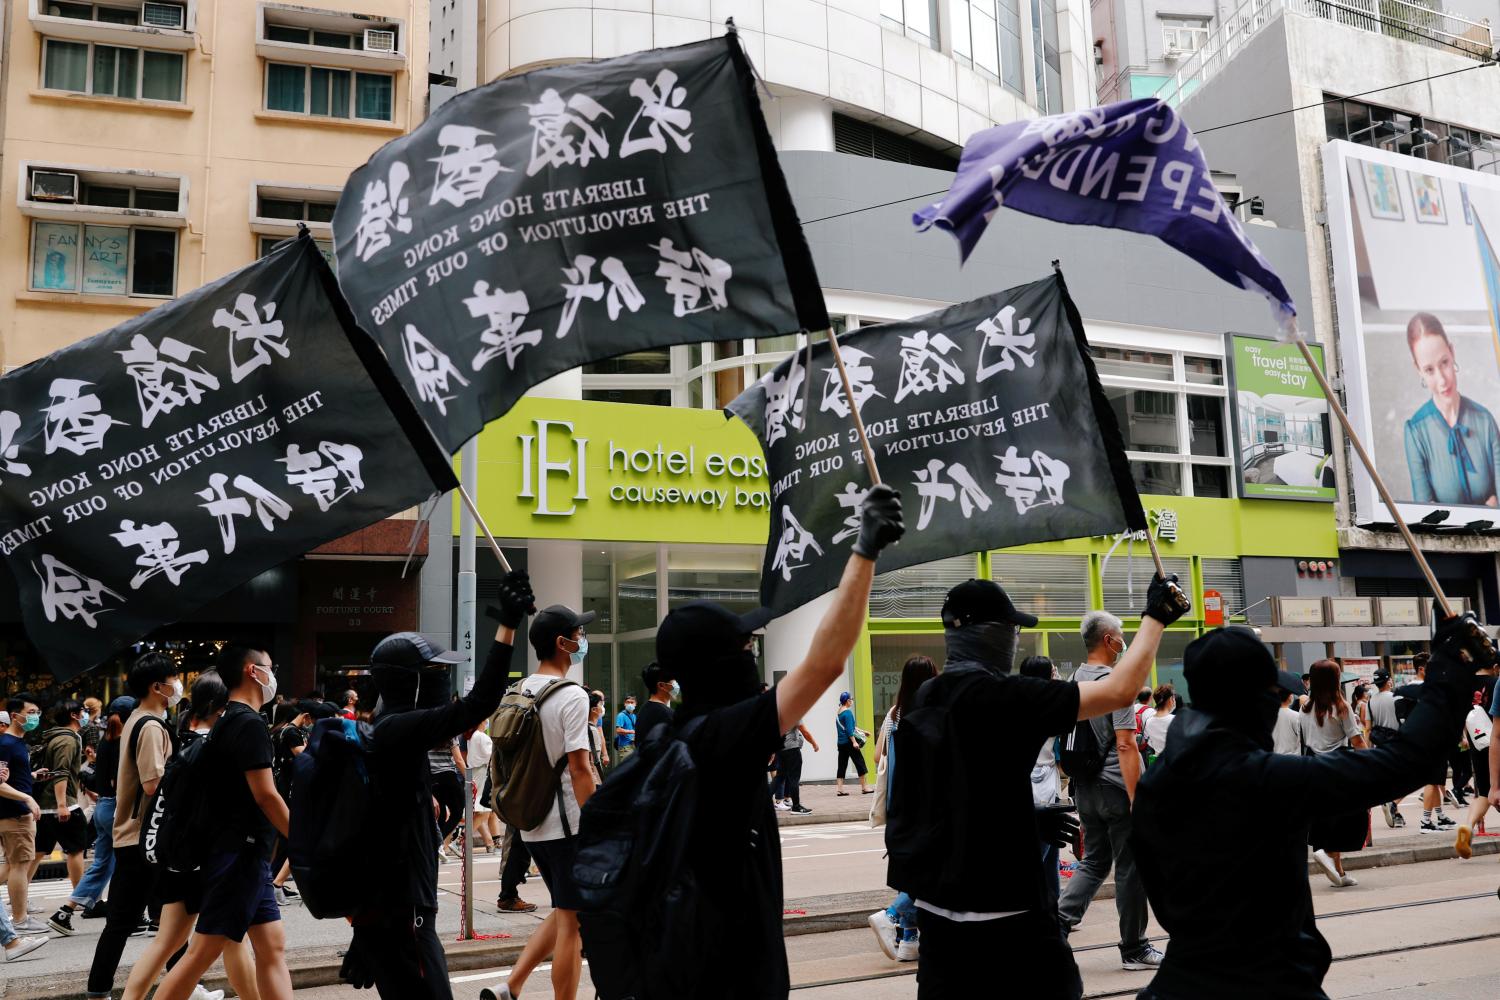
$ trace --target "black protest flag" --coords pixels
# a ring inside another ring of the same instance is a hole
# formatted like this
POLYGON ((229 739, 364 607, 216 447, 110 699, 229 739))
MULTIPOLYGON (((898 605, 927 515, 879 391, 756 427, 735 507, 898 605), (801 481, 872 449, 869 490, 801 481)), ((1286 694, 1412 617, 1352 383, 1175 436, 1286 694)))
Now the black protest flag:
POLYGON ((326 262, 305 234, 247 268, 0 378, 0 551, 16 579, 26 629, 53 674, 64 681, 273 566, 456 486, 451 466, 373 344, 354 325, 326 262))
MULTIPOLYGON (((854 398, 868 432, 882 479, 903 493, 907 530, 902 542, 882 555, 879 569, 886 571, 986 549, 1146 528, 1145 516, 1128 468, 1121 436, 1089 356, 1081 319, 1059 275, 910 320, 861 330, 839 339, 854 398)), ((753 428, 766 451, 772 500, 770 533, 762 572, 761 601, 781 614, 835 588, 858 530, 859 505, 870 483, 850 406, 827 342, 794 356, 740 395, 725 410, 753 428)))
POLYGON ((828 322, 818 280, 756 99, 752 69, 733 33, 722 38, 597 62, 545 69, 492 83, 446 102, 415 132, 391 142, 351 176, 333 221, 341 287, 361 325, 378 341, 439 440, 452 451, 510 408, 530 386, 580 365, 647 348, 825 329, 828 322))

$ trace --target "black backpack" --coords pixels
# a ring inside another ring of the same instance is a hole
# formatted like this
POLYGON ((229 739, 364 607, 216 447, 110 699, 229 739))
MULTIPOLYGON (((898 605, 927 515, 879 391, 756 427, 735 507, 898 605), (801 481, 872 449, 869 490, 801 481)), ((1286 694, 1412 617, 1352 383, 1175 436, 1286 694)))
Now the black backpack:
POLYGON ((291 759, 289 855, 293 876, 308 911, 316 918, 348 917, 372 905, 380 879, 350 874, 371 872, 390 859, 377 843, 392 819, 376 812, 373 773, 374 730, 369 724, 341 718, 329 718, 315 722, 303 752, 291 759))
POLYGON ((1058 756, 1058 763, 1069 778, 1092 778, 1102 773, 1107 760, 1107 753, 1101 744, 1091 719, 1084 719, 1076 722, 1073 728, 1063 739, 1058 756))
POLYGON ((890 786, 885 839, 889 863, 889 884, 913 895, 964 881, 964 859, 972 857, 966 841, 975 831, 968 809, 971 792, 967 776, 970 766, 964 752, 962 735, 950 706, 959 702, 968 688, 987 677, 982 668, 973 668, 972 675, 952 681, 958 670, 944 671, 951 680, 938 684, 943 675, 920 688, 916 704, 904 712, 892 736, 899 766, 889 773, 890 786), (943 700, 933 698, 941 690, 943 700))
POLYGON ((648 741, 620 765, 582 808, 573 873, 582 904, 579 914, 581 934, 597 996, 605 1000, 667 1000, 694 995, 704 975, 698 883, 685 862, 696 810, 699 775, 685 742, 703 721, 701 716, 675 732, 648 741))
POLYGON ((190 872, 199 868, 213 844, 219 825, 214 815, 209 793, 213 783, 207 760, 212 737, 206 737, 186 742, 168 759, 157 788, 147 800, 141 821, 140 844, 146 863, 177 872, 190 872))

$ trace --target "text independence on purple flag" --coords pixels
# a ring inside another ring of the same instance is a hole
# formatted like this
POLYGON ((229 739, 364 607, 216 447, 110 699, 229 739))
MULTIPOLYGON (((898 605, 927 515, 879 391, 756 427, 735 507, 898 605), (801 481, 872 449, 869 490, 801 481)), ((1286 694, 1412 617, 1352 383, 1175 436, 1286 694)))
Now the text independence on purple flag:
POLYGON ((966 261, 999 206, 1056 221, 1122 229, 1157 236, 1228 282, 1262 294, 1273 303, 1280 324, 1288 325, 1296 311, 1284 284, 1247 236, 1216 188, 1196 137, 1172 108, 1153 97, 1004 125, 977 133, 966 144, 955 180, 946 197, 914 214, 914 222, 922 231, 933 226, 952 232, 966 261))

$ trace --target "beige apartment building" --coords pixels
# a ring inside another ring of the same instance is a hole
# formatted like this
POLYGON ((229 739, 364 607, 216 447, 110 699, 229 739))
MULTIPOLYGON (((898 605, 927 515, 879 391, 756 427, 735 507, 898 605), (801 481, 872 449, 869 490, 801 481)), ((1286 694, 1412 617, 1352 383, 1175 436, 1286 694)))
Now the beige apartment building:
POLYGON ((384 143, 415 126, 424 115, 427 89, 428 4, 417 0, 316 0, 310 5, 244 0, 0 0, 0 367, 11 369, 120 322, 255 260, 304 222, 328 251, 334 205, 349 173, 384 143))

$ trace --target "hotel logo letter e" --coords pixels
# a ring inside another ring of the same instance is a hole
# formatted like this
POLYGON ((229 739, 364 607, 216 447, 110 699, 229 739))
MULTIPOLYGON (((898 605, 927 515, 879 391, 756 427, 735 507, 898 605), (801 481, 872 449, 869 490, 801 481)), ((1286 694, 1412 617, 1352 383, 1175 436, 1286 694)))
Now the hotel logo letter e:
POLYGON ((518 496, 536 500, 532 514, 539 516, 571 516, 576 510, 576 503, 565 509, 553 509, 549 499, 549 475, 559 474, 566 478, 573 477, 573 460, 549 461, 549 430, 553 427, 565 428, 575 448, 577 465, 577 488, 573 495, 573 501, 588 500, 586 481, 586 447, 589 439, 573 437, 573 424, 566 421, 535 419, 537 434, 518 436, 522 446, 522 488, 518 496), (536 486, 534 490, 532 456, 534 444, 536 451, 536 486))

